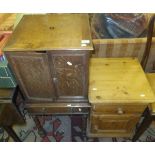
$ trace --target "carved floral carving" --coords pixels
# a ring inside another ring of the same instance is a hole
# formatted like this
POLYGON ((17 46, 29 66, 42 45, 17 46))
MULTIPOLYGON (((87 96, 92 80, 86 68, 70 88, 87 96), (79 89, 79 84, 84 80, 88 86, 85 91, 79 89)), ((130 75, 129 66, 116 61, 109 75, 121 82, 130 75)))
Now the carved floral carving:
POLYGON ((79 96, 82 94, 83 78, 82 80, 83 65, 79 63, 78 64, 74 62, 74 58, 73 56, 67 57, 62 56, 58 56, 53 58, 54 69, 55 71, 57 82, 57 86, 61 95, 75 95, 79 96))

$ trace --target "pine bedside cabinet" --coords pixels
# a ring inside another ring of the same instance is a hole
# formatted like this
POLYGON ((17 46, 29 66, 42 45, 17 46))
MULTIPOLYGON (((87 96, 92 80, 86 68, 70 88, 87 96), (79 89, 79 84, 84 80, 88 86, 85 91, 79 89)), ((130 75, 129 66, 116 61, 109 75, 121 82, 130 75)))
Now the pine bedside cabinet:
POLYGON ((137 58, 91 58, 90 62, 89 85, 89 95, 88 95, 91 106, 90 120, 89 121, 87 131, 88 129, 88 136, 93 137, 132 137, 137 123, 140 119, 143 112, 149 103, 155 102, 155 97, 140 64, 137 58))

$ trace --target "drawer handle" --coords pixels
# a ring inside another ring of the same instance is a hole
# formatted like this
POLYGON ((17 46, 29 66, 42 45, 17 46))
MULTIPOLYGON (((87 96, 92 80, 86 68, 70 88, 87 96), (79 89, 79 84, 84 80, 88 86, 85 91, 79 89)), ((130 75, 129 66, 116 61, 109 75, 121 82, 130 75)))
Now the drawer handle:
POLYGON ((117 111, 118 114, 124 114, 124 110, 123 112, 122 108, 118 108, 117 111))

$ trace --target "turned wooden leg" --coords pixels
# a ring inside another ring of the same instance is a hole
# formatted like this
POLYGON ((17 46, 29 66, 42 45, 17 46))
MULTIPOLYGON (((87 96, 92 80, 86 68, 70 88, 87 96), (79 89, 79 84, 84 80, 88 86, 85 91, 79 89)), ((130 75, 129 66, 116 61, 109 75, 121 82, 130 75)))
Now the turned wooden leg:
POLYGON ((44 129, 43 128, 43 127, 40 123, 39 118, 38 120, 38 116, 33 116, 33 119, 38 129, 38 133, 39 132, 41 137, 45 137, 46 135, 46 133, 44 129))
POLYGON ((133 137, 132 141, 134 142, 139 139, 139 138, 150 125, 153 120, 153 117, 150 112, 149 108, 146 108, 146 109, 143 114, 144 119, 143 120, 137 127, 136 130, 135 135, 133 137))
POLYGON ((19 138, 11 126, 3 126, 3 127, 6 131, 13 139, 15 142, 21 142, 20 138, 19 138))

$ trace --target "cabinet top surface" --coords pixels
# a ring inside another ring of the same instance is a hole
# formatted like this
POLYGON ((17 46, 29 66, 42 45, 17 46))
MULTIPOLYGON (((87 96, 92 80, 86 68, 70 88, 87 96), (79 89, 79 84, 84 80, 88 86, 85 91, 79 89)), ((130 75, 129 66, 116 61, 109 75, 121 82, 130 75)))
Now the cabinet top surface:
POLYGON ((67 50, 71 49, 84 50, 93 50, 92 42, 91 38, 88 14, 48 14, 44 15, 25 15, 17 26, 12 35, 10 39, 4 49, 4 51, 14 51, 14 50, 18 51, 23 50, 21 51, 32 50, 59 50, 63 49, 67 50))
POLYGON ((130 104, 141 103, 146 104, 151 103, 155 101, 155 97, 153 93, 149 83, 144 73, 138 60, 134 58, 92 58, 90 59, 89 76, 89 95, 88 93, 90 103, 93 104, 98 104, 96 103, 102 104, 109 103, 107 104, 123 103, 121 104, 132 103, 130 104))

